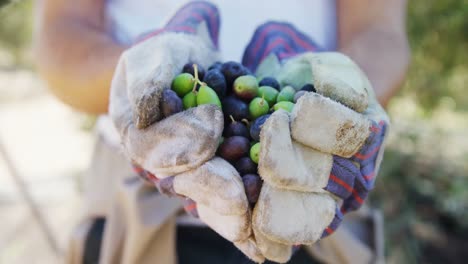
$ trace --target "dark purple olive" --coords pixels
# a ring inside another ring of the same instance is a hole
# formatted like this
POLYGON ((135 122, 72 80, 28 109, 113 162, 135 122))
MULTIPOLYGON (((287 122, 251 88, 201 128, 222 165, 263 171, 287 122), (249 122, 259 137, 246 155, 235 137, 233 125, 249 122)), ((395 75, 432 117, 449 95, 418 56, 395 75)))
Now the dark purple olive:
POLYGON ((161 106, 164 117, 167 117, 176 113, 180 112, 184 110, 183 105, 182 99, 172 90, 168 89, 166 89, 162 92, 161 101, 161 106))
MULTIPOLYGON (((192 65, 196 63, 188 63, 184 65, 183 68, 182 72, 185 73, 189 73, 193 76, 195 76, 195 72, 193 67, 194 66, 192 65)), ((202 81, 204 80, 205 73, 205 69, 199 64, 197 64, 198 76, 199 80, 202 81)))
POLYGON ((235 80, 236 79, 241 76, 246 75, 250 72, 244 66, 237 62, 230 61, 225 63, 221 66, 221 71, 225 77, 227 84, 228 90, 232 89, 232 86, 235 80))
POLYGON ((209 70, 216 69, 220 70, 222 66, 222 63, 220 62, 215 62, 215 63, 211 65, 208 69, 209 70))
POLYGON ((316 92, 316 90, 313 84, 307 84, 303 86, 300 90, 305 91, 312 92, 316 92))
POLYGON ((248 174, 256 174, 257 172, 257 165, 256 163, 252 161, 250 157, 242 157, 234 165, 236 169, 242 176, 248 174))
POLYGON ((260 141, 260 136, 261 128, 266 121, 270 116, 270 114, 266 114, 266 115, 261 116, 254 120, 250 127, 250 135, 253 141, 260 141))
POLYGON ((249 111, 248 106, 246 103, 239 99, 233 96, 230 96, 225 98, 222 102, 223 110, 225 117, 226 120, 229 120, 231 115, 235 120, 238 120, 247 119, 249 115, 249 111))
POLYGON ((248 138, 250 137, 249 131, 246 125, 239 121, 234 121, 227 125, 224 130, 224 137, 240 136, 248 138))
POLYGON ((231 162, 235 161, 249 154, 250 148, 250 143, 249 139, 244 137, 238 136, 232 136, 234 137, 225 138, 223 142, 219 147, 218 150, 219 156, 231 162))
POLYGON ((225 97, 227 88, 226 81, 223 75, 220 70, 216 69, 211 69, 213 70, 210 70, 206 73, 203 81, 211 88, 215 91, 220 99, 224 98, 225 97))
POLYGON ((279 91, 280 89, 280 85, 278 81, 275 78, 271 77, 264 77, 259 83, 259 87, 264 86, 269 86, 274 88, 279 91))
POLYGON ((260 177, 258 175, 254 174, 247 174, 242 177, 243 183, 247 198, 250 204, 255 204, 257 201, 260 194, 261 189, 262 185, 262 181, 260 177))

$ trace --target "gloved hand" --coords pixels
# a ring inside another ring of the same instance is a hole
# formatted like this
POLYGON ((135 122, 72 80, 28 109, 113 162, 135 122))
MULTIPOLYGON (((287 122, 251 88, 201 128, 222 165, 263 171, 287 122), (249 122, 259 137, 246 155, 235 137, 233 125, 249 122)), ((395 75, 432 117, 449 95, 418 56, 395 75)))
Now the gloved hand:
MULTIPOLYGON (((278 47, 270 47, 271 52, 258 67, 256 72, 258 77, 275 76, 282 85, 290 85, 298 89, 307 84, 314 84, 316 92, 308 92, 300 98, 291 113, 281 110, 274 112, 263 125, 260 136, 259 174, 264 181, 258 201, 254 209, 252 226, 256 242, 262 254, 268 259, 284 263, 291 257, 293 245, 310 244, 331 233, 338 227, 344 213, 359 208, 373 185, 383 155, 383 144, 388 128, 388 117, 377 101, 368 79, 355 63, 343 54, 335 53, 312 53, 301 47, 286 47, 284 43, 291 43, 286 40, 276 42, 278 47)), ((293 43, 299 44, 301 35, 290 28, 286 24, 287 29, 277 35, 297 38, 293 43)), ((275 34, 270 31, 264 34, 272 41, 277 40, 275 34)), ((277 27, 286 25, 276 23, 277 27)))
POLYGON ((217 39, 219 24, 219 15, 216 7, 206 2, 191 2, 179 10, 164 28, 148 36, 142 41, 123 53, 120 59, 112 82, 109 111, 111 117, 120 135, 124 152, 134 164, 138 164, 145 172, 148 179, 160 187, 164 182, 164 188, 191 199, 197 203, 197 209, 200 219, 225 238, 236 243, 243 252, 256 261, 262 262, 264 257, 249 249, 251 231, 251 213, 240 175, 229 163, 220 158, 214 157, 224 125, 222 110, 213 105, 203 105, 163 118, 161 102, 163 91, 170 88, 173 77, 182 71, 182 67, 187 63, 196 63, 206 68, 218 60, 217 39))
MULTIPOLYGON (((251 213, 250 209, 247 217, 242 217, 241 221, 235 216, 221 216, 214 214, 210 209, 203 205, 194 201, 183 194, 187 192, 183 183, 187 180, 178 176, 174 176, 162 179, 157 178, 156 176, 134 164, 134 169, 137 173, 141 177, 150 184, 154 184, 158 189, 162 193, 169 196, 179 196, 184 198, 184 208, 186 212, 194 217, 208 220, 204 220, 210 227, 228 240, 234 241, 234 245, 252 260, 258 263, 263 263, 265 258, 260 251, 254 238, 250 227, 251 221, 251 213), (238 230, 244 231, 249 233, 249 237, 236 241, 230 237, 235 237, 238 230), (247 225, 242 221, 248 221, 247 225), (248 230, 244 229, 248 224, 248 230), (243 224, 239 226, 239 223, 243 224)), ((199 189, 198 197, 220 197, 219 193, 213 193, 213 188, 206 186, 206 176, 203 172, 198 186, 194 186, 190 181, 189 185, 199 189), (201 194, 208 191, 207 195, 201 194)), ((224 189, 223 182, 218 182, 220 186, 218 190, 230 191, 224 189)), ((223 206, 221 201, 217 201, 213 200, 213 203, 223 206)), ((221 160, 219 157, 214 159, 221 160)))

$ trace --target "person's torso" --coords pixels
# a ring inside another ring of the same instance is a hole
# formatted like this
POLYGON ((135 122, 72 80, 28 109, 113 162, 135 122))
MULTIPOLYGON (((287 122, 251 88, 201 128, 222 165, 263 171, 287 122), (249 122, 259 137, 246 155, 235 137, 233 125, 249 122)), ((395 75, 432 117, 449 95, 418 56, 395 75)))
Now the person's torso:
MULTIPOLYGON (((251 38, 256 27, 268 21, 276 21, 289 22, 316 42, 323 50, 336 50, 336 5, 335 0, 293 0, 289 1, 273 0, 264 1, 242 0, 231 1, 227 0, 213 0, 212 2, 217 5, 221 15, 220 48, 224 60, 231 60, 240 61, 244 50, 251 38)), ((117 41, 127 44, 131 44, 140 36, 153 30, 163 27, 179 8, 190 0, 107 0, 106 17, 109 29, 117 41)))

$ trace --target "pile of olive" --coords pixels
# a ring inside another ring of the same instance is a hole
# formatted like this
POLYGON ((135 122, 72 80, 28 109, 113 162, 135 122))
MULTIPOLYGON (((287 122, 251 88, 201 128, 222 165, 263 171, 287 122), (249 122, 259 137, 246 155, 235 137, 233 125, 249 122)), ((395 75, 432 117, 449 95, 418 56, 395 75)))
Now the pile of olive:
POLYGON ((260 129, 272 112, 281 109, 291 112, 295 103, 305 92, 315 92, 314 86, 310 83, 297 90, 293 87, 288 85, 282 86, 274 77, 266 77, 259 80, 244 66, 236 62, 230 62, 222 63, 218 62, 209 67, 207 71, 195 64, 187 64, 183 67, 183 71, 173 79, 171 89, 164 90, 162 98, 162 110, 165 117, 199 105, 212 104, 219 106, 224 114, 225 126, 217 154, 232 164, 238 171, 242 177, 249 202, 254 205, 258 198, 262 183, 261 179, 258 175, 257 169, 260 147, 260 129))

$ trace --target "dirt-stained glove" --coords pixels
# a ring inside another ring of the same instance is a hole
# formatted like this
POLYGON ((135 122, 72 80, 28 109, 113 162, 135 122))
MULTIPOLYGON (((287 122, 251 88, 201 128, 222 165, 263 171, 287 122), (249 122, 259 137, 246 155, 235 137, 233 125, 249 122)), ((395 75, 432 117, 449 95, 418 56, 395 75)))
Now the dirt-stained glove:
MULTIPOLYGON (((201 174, 194 174, 187 177, 180 177, 180 175, 160 179, 151 173, 134 164, 134 170, 140 177, 150 184, 156 186, 161 193, 170 196, 181 196, 184 200, 184 208, 186 212, 194 217, 201 219, 222 236, 228 240, 233 241, 235 246, 245 254, 249 258, 258 263, 262 263, 265 259, 258 248, 255 240, 251 232, 251 212, 249 209, 247 214, 241 215, 219 214, 208 207, 218 208, 222 213, 226 209, 224 205, 226 199, 235 199, 236 196, 241 196, 244 194, 236 193, 242 189, 238 187, 238 177, 235 177, 236 188, 232 188, 232 184, 224 179, 214 178, 209 180, 210 174, 206 173, 209 168, 200 169, 201 174), (211 188, 211 185, 205 182, 211 180, 215 181, 214 185, 219 185, 220 187, 216 189, 211 188), (191 188, 197 188, 200 190, 192 195, 191 188), (194 185, 192 177, 200 177, 194 185), (188 196, 198 200, 198 204, 188 196), (230 186, 230 189, 225 189, 226 185, 230 186), (204 203, 211 205, 206 207, 204 203), (207 200, 211 197, 213 199, 207 200)), ((244 203, 233 206, 234 211, 242 212, 244 207, 244 203)), ((226 162, 219 158, 214 158, 210 165, 221 165, 215 163, 226 162)), ((238 174, 235 170, 231 174, 238 174)), ((234 169, 229 166, 229 170, 234 169)))
POLYGON ((268 45, 254 44, 263 41, 254 39, 249 47, 251 52, 256 47, 269 47, 264 51, 260 50, 255 54, 264 54, 263 61, 257 68, 254 63, 250 65, 260 79, 266 76, 276 77, 282 86, 289 85, 299 89, 306 84, 313 84, 316 91, 307 93, 300 98, 291 113, 281 110, 274 112, 263 125, 260 136, 259 173, 264 182, 259 198, 253 213, 253 229, 258 248, 267 259, 285 263, 292 255, 292 245, 311 244, 334 231, 341 221, 344 213, 359 208, 374 183, 375 176, 382 158, 384 138, 388 131, 388 117, 377 101, 369 81, 365 75, 351 59, 340 53, 312 53, 307 51, 318 49, 308 47, 314 44, 291 26, 283 23, 268 23, 259 28, 258 35, 278 45, 268 45))
POLYGON ((112 83, 109 111, 111 117, 121 136, 123 146, 127 154, 132 161, 162 178, 173 175, 196 168, 213 157, 217 147, 217 140, 221 135, 223 127, 222 114, 221 110, 211 106, 204 106, 191 109, 162 120, 163 116, 161 104, 163 90, 170 88, 174 76, 182 71, 184 64, 194 62, 203 66, 208 66, 218 59, 215 43, 211 38, 218 27, 218 23, 209 24, 210 19, 198 21, 193 22, 192 15, 198 14, 197 8, 203 8, 208 16, 213 16, 215 21, 219 21, 215 7, 206 3, 194 2, 181 9, 165 28, 148 37, 123 53, 117 66, 112 83), (178 21, 179 16, 186 20, 178 21))
POLYGON ((166 187, 179 195, 189 198, 197 203, 197 209, 200 219, 222 236, 238 245, 241 250, 251 258, 260 262, 263 257, 246 250, 251 234, 251 213, 240 175, 232 165, 220 158, 214 157, 224 125, 222 110, 216 105, 203 105, 180 112, 164 118, 161 104, 163 91, 170 88, 174 76, 182 71, 183 66, 187 63, 196 63, 205 68, 218 60, 217 39, 219 24, 218 9, 210 3, 197 1, 188 4, 180 9, 164 28, 149 35, 142 41, 123 53, 120 59, 112 82, 109 111, 111 117, 120 135, 124 152, 134 164, 140 166, 139 170, 146 174, 146 178, 158 185, 164 183, 166 187))

